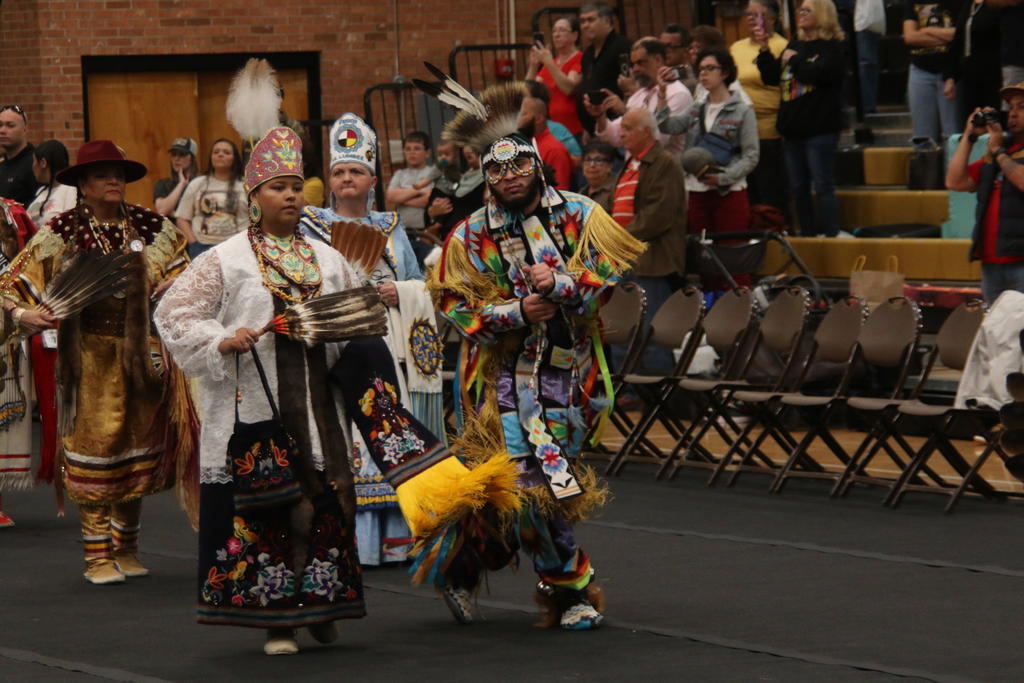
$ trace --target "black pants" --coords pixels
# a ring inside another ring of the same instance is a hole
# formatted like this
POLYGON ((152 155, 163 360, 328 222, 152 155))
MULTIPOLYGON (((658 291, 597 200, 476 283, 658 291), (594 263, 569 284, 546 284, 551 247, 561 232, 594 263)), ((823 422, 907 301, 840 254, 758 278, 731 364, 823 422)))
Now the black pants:
POLYGON ((748 197, 750 205, 766 204, 778 208, 786 218, 787 225, 792 225, 792 217, 790 209, 790 200, 789 183, 782 138, 774 139, 759 139, 759 163, 747 177, 748 187, 748 197))

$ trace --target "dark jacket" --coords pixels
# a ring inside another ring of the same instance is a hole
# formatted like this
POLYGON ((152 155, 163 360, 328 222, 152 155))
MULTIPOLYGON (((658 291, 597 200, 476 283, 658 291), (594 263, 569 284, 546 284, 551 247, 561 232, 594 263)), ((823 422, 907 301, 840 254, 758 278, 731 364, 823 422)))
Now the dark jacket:
POLYGON ((617 79, 621 72, 620 62, 623 54, 627 60, 633 43, 627 37, 612 30, 606 38, 600 51, 596 53, 593 45, 586 47, 581 58, 581 81, 576 91, 578 116, 583 126, 593 134, 594 120, 588 113, 583 105, 583 97, 586 93, 607 88, 620 97, 622 93, 617 84, 617 79))
POLYGON ((656 141, 653 146, 641 161, 640 171, 635 193, 635 214, 633 219, 626 227, 632 236, 647 243, 648 248, 638 259, 632 272, 640 276, 662 276, 684 272, 685 262, 687 202, 682 168, 676 160, 656 141))
POLYGON ((765 85, 780 85, 781 99, 777 120, 777 129, 784 138, 803 139, 827 133, 837 133, 843 129, 843 82, 846 66, 843 41, 818 39, 810 41, 792 40, 786 48, 796 52, 785 65, 766 50, 759 53, 756 62, 765 85))
MULTIPOLYGON (((1024 193, 1013 184, 1004 178, 1001 187, 999 199, 999 225, 995 248, 995 256, 1024 256, 1024 193)), ((993 162, 990 155, 986 154, 981 168, 977 189, 976 219, 972 236, 970 255, 971 260, 980 258, 981 242, 984 232, 984 221, 996 178, 1000 171, 998 165, 993 162)), ((1013 152, 1011 156, 1016 163, 1024 163, 1024 148, 1013 152)))

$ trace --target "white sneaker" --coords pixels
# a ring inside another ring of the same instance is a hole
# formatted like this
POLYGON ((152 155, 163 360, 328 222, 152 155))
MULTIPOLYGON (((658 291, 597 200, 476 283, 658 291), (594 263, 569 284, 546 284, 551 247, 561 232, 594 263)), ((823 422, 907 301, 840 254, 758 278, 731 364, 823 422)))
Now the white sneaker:
POLYGON ((603 616, 587 601, 585 600, 570 607, 562 613, 560 621, 560 627, 567 630, 590 630, 598 628, 603 622, 603 616))

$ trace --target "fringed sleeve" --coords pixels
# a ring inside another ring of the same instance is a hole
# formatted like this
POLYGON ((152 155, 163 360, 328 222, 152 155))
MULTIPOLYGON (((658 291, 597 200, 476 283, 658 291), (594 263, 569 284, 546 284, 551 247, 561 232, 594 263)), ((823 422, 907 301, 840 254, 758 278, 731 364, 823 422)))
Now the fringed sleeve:
POLYGON ((474 343, 493 345, 501 333, 525 327, 528 324, 522 311, 519 299, 508 299, 503 297, 496 284, 471 263, 469 254, 461 238, 462 231, 455 230, 446 243, 440 265, 432 271, 429 286, 439 311, 454 324, 461 334, 474 343))
POLYGON ((633 237, 598 205, 593 203, 584 221, 575 250, 567 265, 568 273, 556 273, 552 296, 579 315, 585 315, 595 310, 606 290, 614 285, 644 251, 646 245, 633 237))
POLYGON ((188 260, 186 253, 186 238, 168 219, 164 218, 160 231, 144 251, 147 261, 151 283, 158 284, 166 278, 176 277, 188 266, 188 260))
POLYGON ((46 286, 54 271, 56 263, 65 249, 66 242, 48 226, 41 228, 14 260, 0 278, 0 296, 14 301, 22 306, 33 306, 38 303, 46 286))

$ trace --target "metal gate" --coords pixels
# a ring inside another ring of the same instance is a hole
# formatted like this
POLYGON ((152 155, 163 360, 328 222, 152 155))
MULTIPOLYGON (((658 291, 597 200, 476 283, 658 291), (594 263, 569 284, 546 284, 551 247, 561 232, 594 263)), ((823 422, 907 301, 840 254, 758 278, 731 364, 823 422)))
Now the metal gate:
POLYGON ((449 53, 448 64, 448 72, 470 91, 478 92, 493 84, 517 79, 524 80, 528 65, 528 55, 532 46, 528 43, 508 44, 461 45, 456 47, 449 53))
POLYGON ((435 144, 439 141, 443 126, 452 116, 451 108, 424 94, 410 83, 385 83, 372 86, 365 91, 363 98, 365 121, 377 132, 379 151, 376 161, 378 182, 376 194, 376 204, 379 210, 385 209, 384 199, 385 191, 394 170, 403 165, 401 140, 410 132, 418 130, 428 133, 435 144))

